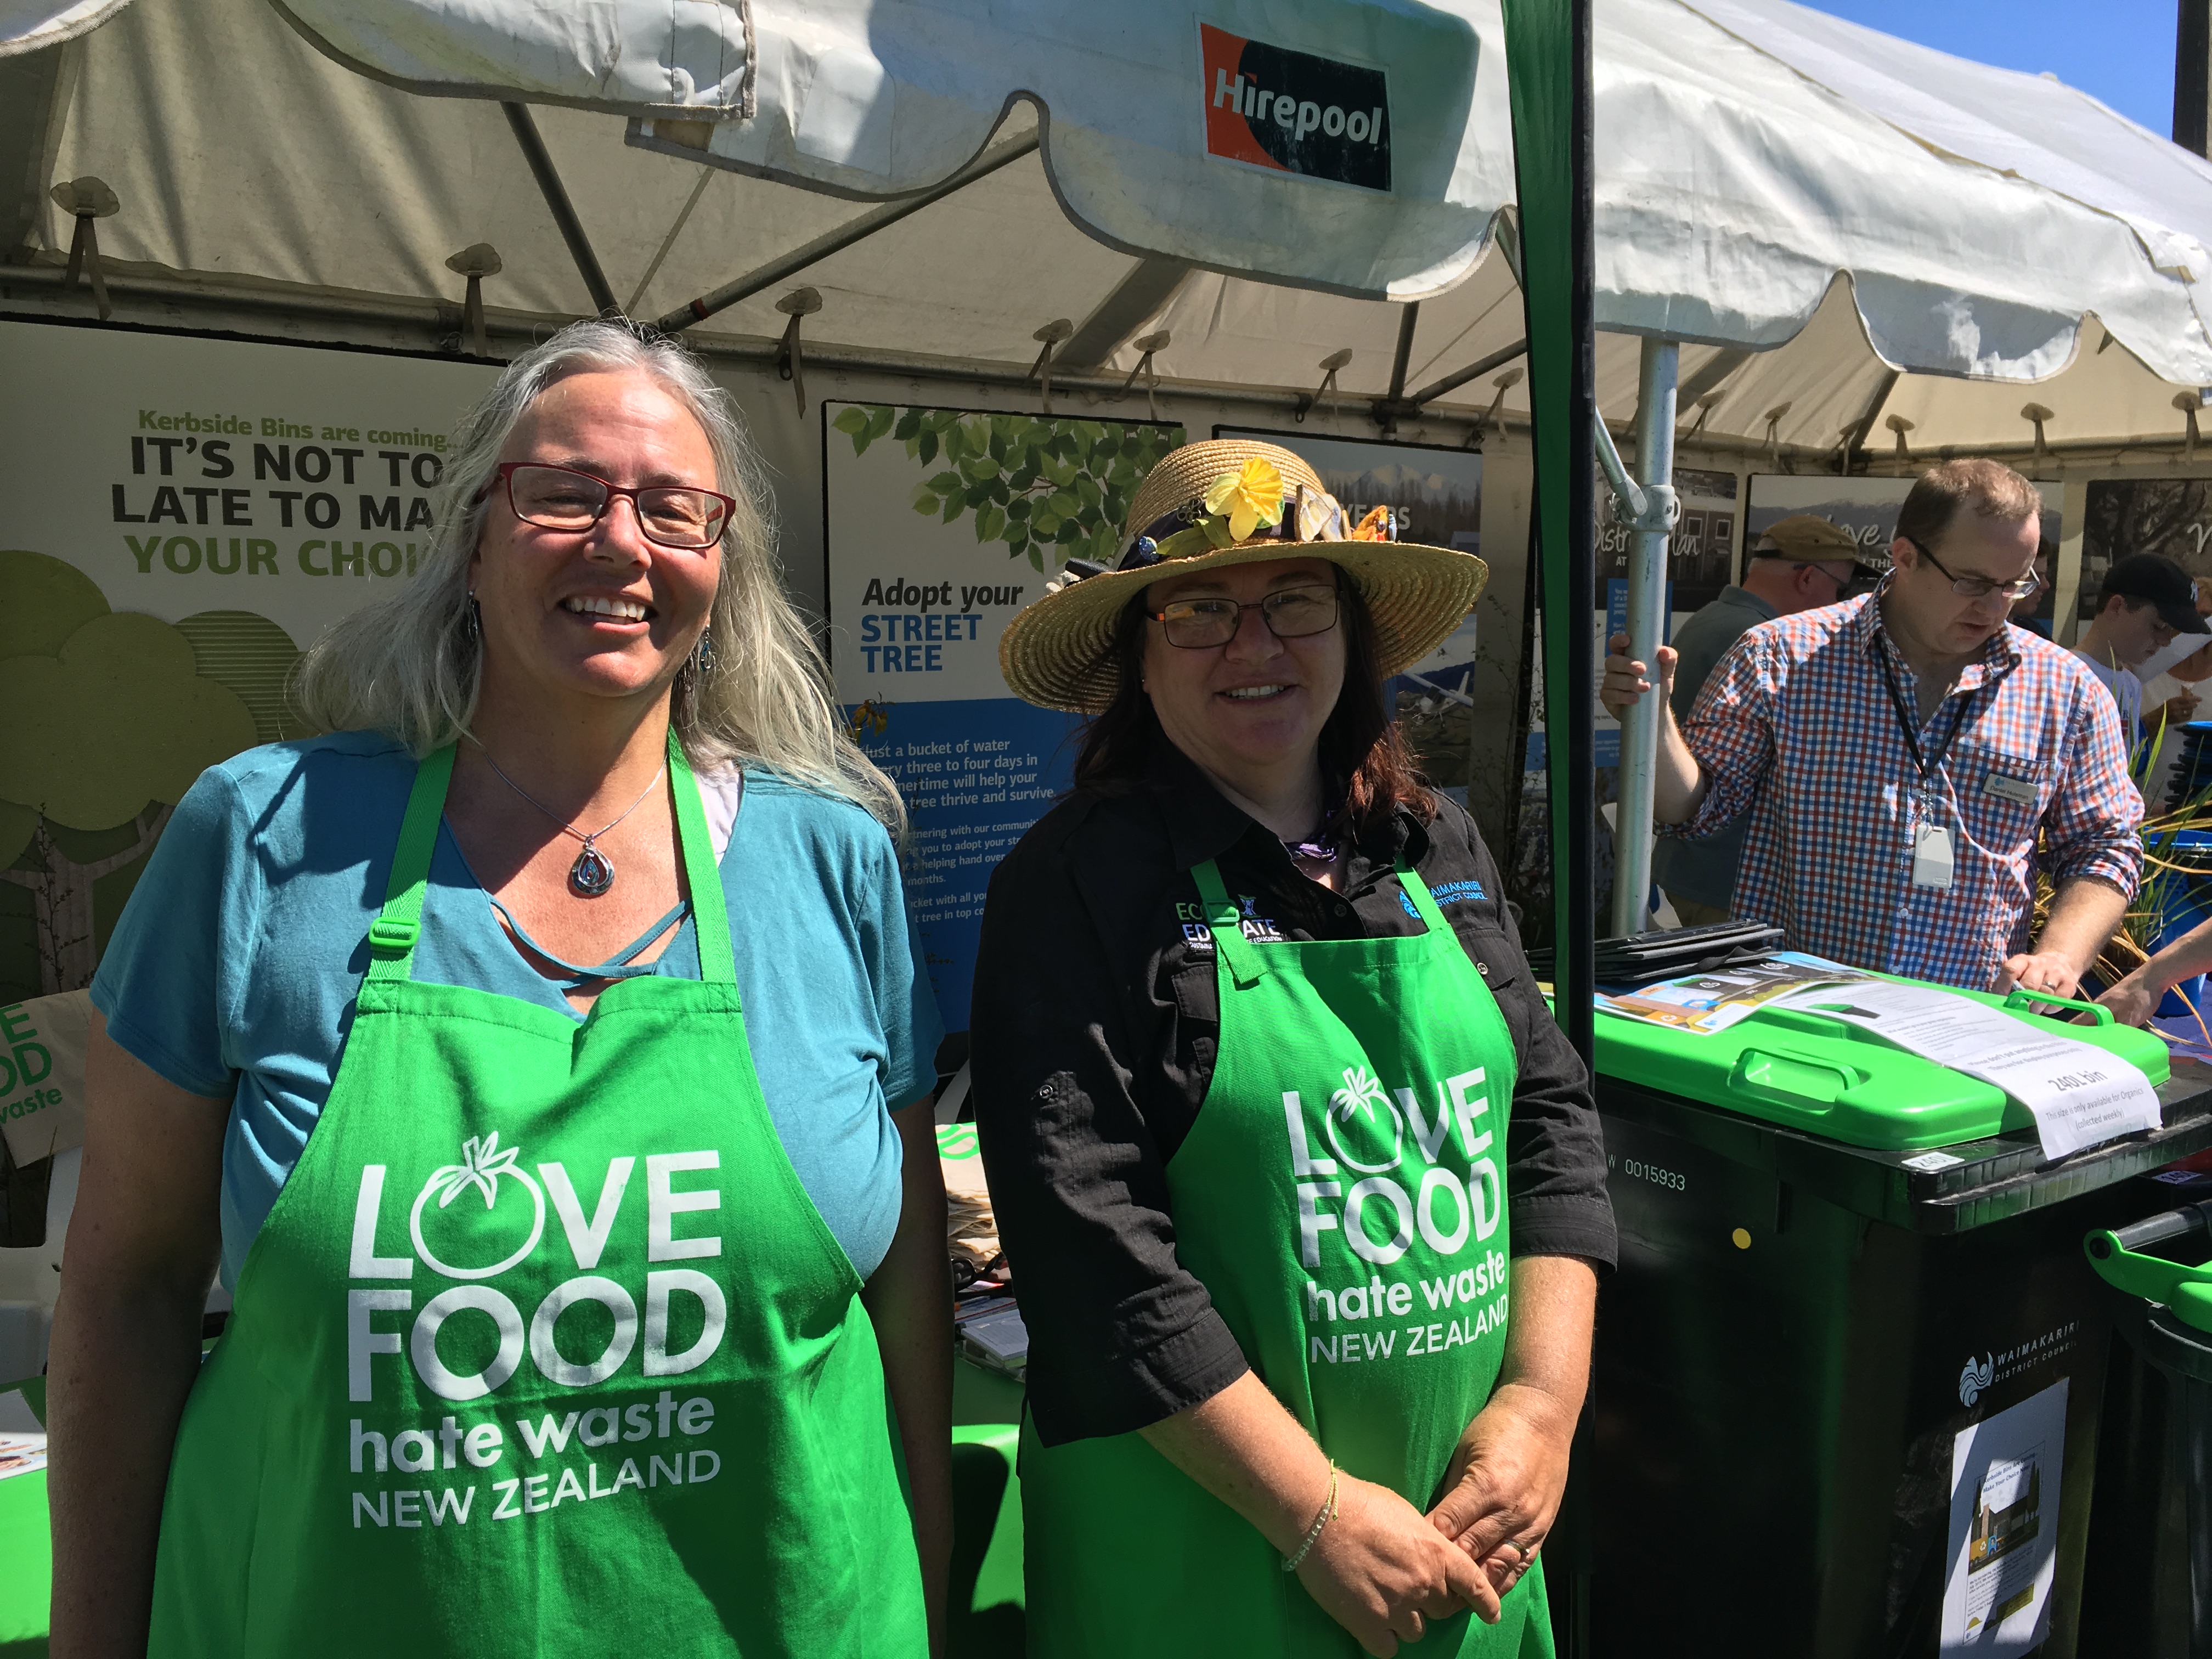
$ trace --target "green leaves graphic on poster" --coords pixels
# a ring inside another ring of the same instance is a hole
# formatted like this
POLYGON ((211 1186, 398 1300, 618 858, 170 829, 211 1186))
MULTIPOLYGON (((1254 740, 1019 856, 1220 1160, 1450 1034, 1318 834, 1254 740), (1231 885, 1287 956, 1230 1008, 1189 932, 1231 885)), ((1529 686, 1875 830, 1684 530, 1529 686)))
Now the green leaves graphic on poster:
MULTIPOLYGON (((0 589, 12 595, 0 642, 0 706, 10 710, 7 766, 0 770, 0 882, 29 890, 34 933, 33 963, 0 965, 0 998, 75 989, 88 983, 97 958, 94 883, 137 861, 155 839, 173 807, 204 769, 260 740, 255 712, 239 691, 204 672, 191 631, 215 637, 224 630, 198 617, 174 626, 147 615, 112 612, 95 585, 71 566, 33 551, 0 551, 0 589)), ((259 693, 272 672, 279 687, 295 651, 274 623, 260 623, 267 635, 226 664, 234 677, 259 693)))
POLYGON ((1070 556, 1110 562, 1138 483, 1162 455, 1182 441, 1181 430, 1152 424, 1049 419, 1005 414, 966 414, 931 408, 854 404, 840 411, 831 424, 852 440, 856 458, 884 437, 903 445, 918 464, 939 468, 915 488, 909 503, 916 513, 951 525, 970 514, 978 544, 1003 543, 1009 558, 1025 556, 1039 573, 1056 568, 1070 556))

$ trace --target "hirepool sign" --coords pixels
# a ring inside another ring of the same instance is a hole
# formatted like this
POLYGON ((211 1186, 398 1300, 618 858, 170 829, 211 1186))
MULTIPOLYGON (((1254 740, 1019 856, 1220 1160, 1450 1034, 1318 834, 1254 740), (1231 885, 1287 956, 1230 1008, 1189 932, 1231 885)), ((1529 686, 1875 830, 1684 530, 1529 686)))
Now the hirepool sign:
POLYGON ((1201 23, 1201 55, 1207 153, 1216 157, 1386 192, 1391 189, 1390 131, 1386 75, 1381 68, 1350 64, 1249 40, 1201 23))

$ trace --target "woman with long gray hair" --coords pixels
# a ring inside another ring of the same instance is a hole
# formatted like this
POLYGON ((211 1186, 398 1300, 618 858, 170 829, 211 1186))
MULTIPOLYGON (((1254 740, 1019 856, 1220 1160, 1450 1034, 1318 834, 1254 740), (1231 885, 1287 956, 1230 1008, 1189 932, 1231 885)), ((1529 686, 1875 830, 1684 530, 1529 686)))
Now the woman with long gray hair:
POLYGON ((95 985, 85 1158, 51 1363, 56 1655, 709 1653, 924 1656, 940 1615, 948 1539, 949 1316, 942 1195, 927 1103, 940 1025, 908 939, 894 837, 903 826, 896 793, 850 741, 772 562, 758 473, 726 397, 681 349, 612 323, 568 327, 512 363, 456 434, 428 559, 404 588, 340 623, 303 660, 296 700, 325 736, 252 750, 204 774, 179 806, 113 935, 95 985), (216 1272, 235 1305, 204 1364, 201 1310, 216 1272))

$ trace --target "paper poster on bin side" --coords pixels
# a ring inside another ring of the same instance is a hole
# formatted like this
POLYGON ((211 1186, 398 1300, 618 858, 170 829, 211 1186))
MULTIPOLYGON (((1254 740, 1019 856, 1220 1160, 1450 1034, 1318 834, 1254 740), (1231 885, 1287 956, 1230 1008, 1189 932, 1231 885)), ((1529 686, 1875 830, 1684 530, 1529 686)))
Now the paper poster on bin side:
POLYGON ((2029 1399, 1959 1432, 1954 1442, 1948 1553, 1941 1622, 1941 1652, 1997 1659, 2028 1653, 2050 1635, 2051 1594, 2056 1571, 2069 1383, 2063 1379, 2029 1399))

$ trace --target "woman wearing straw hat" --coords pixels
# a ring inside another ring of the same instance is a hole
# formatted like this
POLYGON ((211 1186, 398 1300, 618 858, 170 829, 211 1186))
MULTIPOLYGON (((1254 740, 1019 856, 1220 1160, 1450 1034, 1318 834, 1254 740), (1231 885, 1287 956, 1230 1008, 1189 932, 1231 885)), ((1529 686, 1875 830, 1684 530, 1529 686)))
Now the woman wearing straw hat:
POLYGON ((328 736, 251 750, 204 774, 179 806, 117 929, 97 977, 86 1155, 52 1359, 56 1654, 188 1656, 818 1653, 921 1659, 946 1546, 949 1376, 943 1197, 928 1118, 937 1015, 910 951, 893 841, 896 796, 842 733, 814 650, 775 579, 750 453, 721 392, 681 349, 598 321, 573 325, 513 362, 457 434, 428 561, 410 583, 341 623, 307 657, 301 702, 328 736), (204 1367, 200 1311, 218 1260, 235 1310, 204 1367))
POLYGON ((1614 1250, 1601 1143, 1585 1076, 1533 986, 1491 859, 1464 810, 1424 787, 1385 711, 1382 684, 1461 625, 1486 574, 1472 555, 1390 540, 1385 509, 1352 524, 1300 459, 1273 445, 1216 441, 1171 452, 1141 484, 1116 568, 1080 565, 1007 629, 1000 655, 1007 682, 1032 703, 1091 713, 1072 795, 1028 833, 992 881, 974 990, 973 1058, 983 1154, 1031 1339, 1023 1467, 1031 1650, 1041 1655, 1369 1653, 1549 1653, 1539 1552, 1559 1506, 1586 1374, 1596 1273, 1614 1250))

